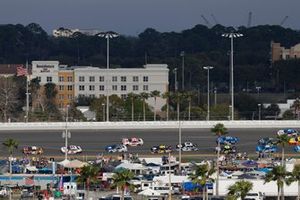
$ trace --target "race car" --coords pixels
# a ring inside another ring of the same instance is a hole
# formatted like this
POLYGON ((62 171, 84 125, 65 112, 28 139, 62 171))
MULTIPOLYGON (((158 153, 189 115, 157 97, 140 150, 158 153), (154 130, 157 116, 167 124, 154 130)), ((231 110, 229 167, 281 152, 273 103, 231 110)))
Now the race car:
POLYGON ((290 145, 300 145, 300 136, 296 137, 291 137, 288 142, 290 145))
POLYGON ((39 155, 43 154, 44 151, 42 147, 32 146, 27 146, 23 148, 23 153, 29 155, 29 154, 32 155, 39 155))
POLYGON ((153 146, 151 149, 151 153, 156 154, 154 153, 158 153, 159 154, 172 152, 172 148, 173 147, 164 145, 161 145, 157 146, 153 146))
POLYGON ((178 152, 181 147, 181 151, 198 151, 198 149, 195 144, 194 144, 190 142, 184 142, 184 143, 180 145, 178 144, 176 145, 176 149, 178 152))
POLYGON ((298 145, 294 147, 293 150, 298 153, 300 152, 300 146, 298 145))
MULTIPOLYGON (((82 152, 82 148, 79 146, 73 145, 69 145, 67 148, 67 154, 72 155, 77 154, 82 152)), ((66 152, 66 147, 64 146, 65 147, 61 147, 61 152, 64 153, 66 152)))
POLYGON ((109 153, 123 152, 127 152, 127 146, 122 144, 113 144, 115 145, 110 145, 105 147, 105 151, 107 151, 109 153))
POLYGON ((298 136, 298 131, 294 129, 289 128, 287 129, 283 129, 278 131, 277 134, 278 136, 286 134, 287 135, 291 137, 295 137, 298 136))
POLYGON ((276 145, 278 141, 278 140, 274 138, 270 138, 266 137, 267 138, 260 138, 262 139, 258 140, 258 144, 259 146, 272 145, 276 145))
POLYGON ((221 145, 226 144, 235 144, 240 141, 239 140, 237 137, 229 136, 221 136, 216 139, 216 143, 218 143, 218 141, 221 145))
POLYGON ((256 147, 256 152, 259 153, 273 153, 277 152, 278 149, 277 146, 273 145, 259 145, 257 146, 256 147))
POLYGON ((124 138, 122 139, 122 143, 123 145, 134 146, 140 146, 144 144, 143 139, 141 138, 133 138, 127 139, 129 138, 124 138))
MULTIPOLYGON (((225 145, 221 147, 221 149, 220 153, 223 154, 233 154, 237 152, 236 147, 231 145, 225 145)), ((217 147, 216 148, 217 150, 217 147)))

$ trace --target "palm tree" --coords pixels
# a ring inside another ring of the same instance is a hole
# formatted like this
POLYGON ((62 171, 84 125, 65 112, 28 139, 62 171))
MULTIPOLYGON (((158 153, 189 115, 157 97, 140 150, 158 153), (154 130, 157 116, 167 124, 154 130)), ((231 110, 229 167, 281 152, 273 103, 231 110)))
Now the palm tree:
POLYGON ((182 99, 184 96, 182 92, 176 91, 177 92, 173 93, 172 97, 176 103, 177 107, 176 105, 177 109, 177 121, 181 120, 180 119, 180 103, 182 99))
POLYGON ((191 110, 192 98, 194 95, 195 94, 191 91, 189 91, 185 93, 185 97, 187 97, 188 103, 188 120, 190 120, 191 110))
POLYGON ((129 93, 127 96, 127 98, 131 100, 131 120, 134 121, 134 102, 138 97, 138 95, 134 93, 129 93))
POLYGON ((213 180, 211 177, 211 175, 216 171, 207 164, 203 164, 205 165, 196 166, 195 173, 189 176, 189 177, 192 181, 194 184, 198 184, 201 185, 202 189, 203 200, 208 199, 207 195, 208 195, 206 183, 207 185, 207 182, 213 182, 213 180))
POLYGON ((154 99, 154 121, 156 121, 156 103, 157 97, 161 96, 160 95, 160 91, 156 90, 155 90, 151 92, 151 97, 155 98, 154 99))
POLYGON ((113 182, 113 187, 116 187, 121 189, 121 199, 124 200, 124 197, 125 189, 129 187, 129 188, 132 187, 132 183, 131 185, 130 181, 134 176, 133 172, 127 169, 122 169, 120 170, 119 170, 114 174, 112 178, 113 182))
POLYGON ((236 196, 238 199, 239 197, 243 200, 246 196, 249 191, 252 190, 253 186, 253 182, 252 184, 251 182, 242 180, 243 181, 239 181, 234 184, 230 186, 229 185, 228 192, 229 190, 228 195, 231 196, 236 196))
POLYGON ((166 117, 168 122, 169 120, 169 104, 170 92, 164 92, 166 93, 162 94, 162 98, 165 99, 166 99, 166 117))
POLYGON ((291 183, 295 181, 299 182, 298 183, 298 191, 297 200, 300 200, 300 164, 296 164, 295 166, 294 164, 294 168, 291 174, 291 176, 289 180, 289 183, 291 183))
POLYGON ((17 141, 11 138, 7 139, 5 142, 1 143, 8 149, 9 155, 9 170, 10 174, 12 173, 11 158, 12 160, 13 154, 14 149, 17 149, 19 144, 17 141))
POLYGON ((281 154, 282 158, 281 165, 284 166, 285 164, 285 146, 289 144, 288 143, 290 139, 290 137, 288 135, 284 134, 283 135, 277 136, 277 144, 281 146, 282 152, 282 156, 281 154))
POLYGON ((284 187, 284 183, 288 184, 290 183, 289 179, 290 173, 286 171, 286 170, 285 166, 276 166, 271 170, 273 171, 268 172, 265 177, 265 183, 273 181, 275 181, 277 182, 278 192, 278 200, 280 200, 280 196, 282 200, 284 200, 284 193, 283 189, 284 187))
POLYGON ((296 114, 298 119, 299 119, 299 114, 300 104, 300 100, 297 98, 294 102, 292 106, 293 109, 294 107, 294 115, 296 119, 296 114))
MULTIPOLYGON (((211 130, 211 132, 213 132, 219 139, 219 137, 228 133, 227 130, 227 128, 223 125, 225 124, 219 123, 215 125, 211 130)), ((220 149, 221 149, 220 144, 220 142, 217 138, 218 143, 217 150, 217 154, 216 169, 217 173, 216 186, 216 194, 218 197, 219 193, 219 165, 220 149)))
POLYGON ((143 118, 144 122, 146 118, 145 116, 146 110, 145 105, 145 101, 149 98, 149 94, 145 92, 142 92, 140 95, 141 100, 142 98, 143 104, 143 118))
POLYGON ((83 184, 87 189, 87 199, 89 199, 89 193, 90 185, 98 182, 99 181, 97 177, 99 173, 99 168, 92 165, 87 165, 83 167, 82 167, 79 175, 77 179, 77 182, 83 184))

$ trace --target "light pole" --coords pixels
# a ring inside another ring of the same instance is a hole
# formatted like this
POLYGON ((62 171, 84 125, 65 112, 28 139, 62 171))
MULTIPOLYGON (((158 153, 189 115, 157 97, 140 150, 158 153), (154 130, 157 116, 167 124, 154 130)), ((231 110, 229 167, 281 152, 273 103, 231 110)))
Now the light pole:
POLYGON ((180 120, 178 120, 179 132, 179 171, 181 175, 181 167, 182 153, 182 135, 181 124, 180 120))
POLYGON ((258 116, 259 120, 261 120, 261 104, 258 104, 259 113, 258 116))
POLYGON ((256 87, 258 99, 260 97, 260 93, 261 87, 259 86, 256 87))
POLYGON ((177 68, 176 68, 172 71, 174 71, 174 83, 175 81, 174 86, 174 91, 176 92, 178 89, 177 76, 177 68))
POLYGON ((210 118, 210 88, 209 81, 210 83, 209 76, 209 71, 214 68, 211 66, 204 66, 203 69, 207 70, 207 120, 211 119, 210 118))
POLYGON ((218 105, 217 104, 217 87, 214 87, 214 106, 218 105))
POLYGON ((222 34, 222 37, 230 38, 231 42, 231 57, 230 61, 231 67, 230 74, 231 96, 231 120, 234 120, 234 86, 233 69, 233 39, 236 38, 244 36, 242 35, 244 34, 236 33, 224 33, 226 34, 222 34))
POLYGON ((185 59, 184 61, 185 52, 183 51, 181 51, 180 55, 182 58, 182 90, 186 89, 185 88, 185 81, 184 77, 185 65, 185 59))
MULTIPOLYGON (((96 35, 100 36, 98 37, 106 38, 107 42, 107 71, 109 68, 109 41, 110 39, 118 37, 119 35, 118 33, 111 31, 107 31, 109 32, 102 32, 96 35)), ((106 117, 106 121, 109 121, 109 98, 108 81, 106 81, 107 85, 106 83, 106 89, 107 93, 106 98, 106 108, 107 106, 106 111, 107 109, 106 113, 107 115, 106 117)), ((105 78, 108 79, 108 76, 105 78)))
POLYGON ((65 138, 65 160, 67 160, 68 156, 68 138, 71 138, 71 134, 68 130, 68 126, 67 128, 68 122, 68 115, 69 105, 67 105, 66 108, 66 117, 65 121, 66 119, 65 123, 66 121, 65 126, 65 130, 62 135, 63 138, 65 138))
POLYGON ((105 105, 106 104, 102 103, 102 107, 103 115, 103 121, 105 121, 105 105))

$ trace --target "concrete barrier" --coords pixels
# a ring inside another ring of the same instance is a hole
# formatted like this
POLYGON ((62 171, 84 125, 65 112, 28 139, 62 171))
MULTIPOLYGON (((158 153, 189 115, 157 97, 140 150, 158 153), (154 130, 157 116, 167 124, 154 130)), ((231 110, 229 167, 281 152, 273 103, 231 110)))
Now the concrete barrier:
MULTIPOLYGON (((179 127, 179 121, 149 121, 141 122, 135 121, 133 122, 68 122, 67 125, 68 129, 73 130, 81 130, 114 129, 118 130, 127 129, 174 129, 179 127)), ((209 128, 213 127, 216 123, 222 123, 228 128, 286 128, 300 128, 300 121, 294 120, 278 121, 280 120, 245 121, 239 121, 180 121, 182 128, 187 129, 194 129, 209 128)), ((66 126, 66 122, 32 122, 28 123, 0 123, 0 131, 27 130, 63 130, 66 126)))

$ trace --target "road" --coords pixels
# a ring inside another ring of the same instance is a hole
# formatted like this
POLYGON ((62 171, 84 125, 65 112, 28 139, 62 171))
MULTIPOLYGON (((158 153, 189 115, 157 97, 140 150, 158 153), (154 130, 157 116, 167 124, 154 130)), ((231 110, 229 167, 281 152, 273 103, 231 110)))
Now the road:
MULTIPOLYGON (((141 137, 144 141, 144 145, 139 147, 129 147, 129 152, 143 154, 149 154, 151 146, 156 145, 163 144, 175 146, 178 142, 178 129, 155 129, 153 130, 99 130, 71 131, 71 137, 69 140, 69 144, 79 145, 82 147, 83 151, 82 155, 92 156, 104 152, 105 145, 120 143, 123 137, 141 137)), ((19 148, 15 154, 19 156, 22 155, 21 150, 23 146, 32 145, 42 146, 45 150, 45 155, 50 156, 55 156, 62 155, 60 152, 60 147, 64 145, 64 140, 62 137, 62 131, 9 131, 1 132, 0 130, 0 140, 2 144, 7 138, 16 139, 19 143, 19 148)), ((230 129, 228 135, 239 137, 240 141, 237 146, 239 152, 246 152, 250 154, 255 154, 255 147, 258 139, 265 137, 275 137, 278 129, 230 129)), ((190 141, 198 145, 200 151, 196 154, 213 154, 216 144, 215 140, 216 138, 210 131, 210 129, 182 129, 182 142, 186 141, 190 141)), ((0 157, 7 156, 7 150, 1 146, 0 157)), ((287 153, 291 152, 292 147, 287 147, 287 153)), ((191 154, 191 152, 185 152, 182 154, 191 154)))

